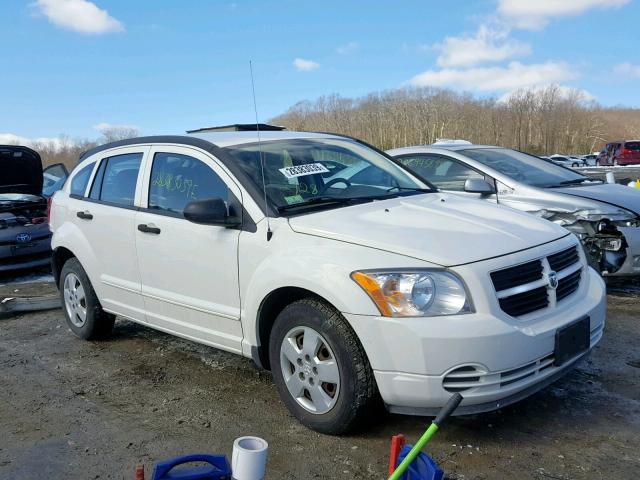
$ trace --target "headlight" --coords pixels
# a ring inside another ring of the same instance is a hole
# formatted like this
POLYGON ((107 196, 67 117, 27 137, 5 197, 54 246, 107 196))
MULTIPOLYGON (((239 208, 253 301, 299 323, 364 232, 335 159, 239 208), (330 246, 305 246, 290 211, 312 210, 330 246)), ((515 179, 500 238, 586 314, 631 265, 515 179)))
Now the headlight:
POLYGON ((356 271, 351 274, 352 279, 368 294, 380 311, 383 316, 396 317, 433 316, 451 315, 471 312, 470 299, 467 294, 465 286, 459 278, 450 272, 425 270, 414 270, 412 271, 356 271))

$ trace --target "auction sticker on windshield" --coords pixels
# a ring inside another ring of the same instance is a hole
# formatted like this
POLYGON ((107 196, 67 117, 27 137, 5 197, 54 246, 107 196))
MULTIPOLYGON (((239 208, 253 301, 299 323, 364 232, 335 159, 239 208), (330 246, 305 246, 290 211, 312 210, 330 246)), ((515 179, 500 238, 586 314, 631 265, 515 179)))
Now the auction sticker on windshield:
POLYGON ((313 164, 308 164, 286 167, 279 169, 279 170, 285 177, 290 178, 294 178, 309 175, 324 173, 329 173, 329 170, 323 165, 319 163, 311 163, 313 164))

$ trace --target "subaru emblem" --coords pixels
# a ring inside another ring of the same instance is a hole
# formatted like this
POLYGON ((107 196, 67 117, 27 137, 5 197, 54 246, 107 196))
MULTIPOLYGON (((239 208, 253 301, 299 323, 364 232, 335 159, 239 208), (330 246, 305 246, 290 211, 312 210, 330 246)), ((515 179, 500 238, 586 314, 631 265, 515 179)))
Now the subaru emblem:
POLYGON ((549 287, 554 290, 558 287, 559 282, 557 273, 555 271, 551 271, 548 275, 548 279, 549 287))
POLYGON ((32 238, 30 234, 26 233, 21 233, 17 235, 16 236, 16 242, 19 243, 26 243, 30 242, 32 238))

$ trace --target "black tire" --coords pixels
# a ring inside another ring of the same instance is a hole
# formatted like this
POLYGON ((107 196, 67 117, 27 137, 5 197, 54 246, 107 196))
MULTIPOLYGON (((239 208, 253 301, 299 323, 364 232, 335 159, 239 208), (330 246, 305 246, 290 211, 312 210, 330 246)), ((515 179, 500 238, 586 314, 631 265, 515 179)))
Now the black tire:
POLYGON ((292 414, 304 425, 321 433, 335 435, 343 434, 361 425, 381 404, 373 372, 359 339, 343 317, 335 308, 317 299, 307 298, 295 302, 285 307, 276 319, 270 338, 269 350, 271 370, 281 398, 292 414), (324 414, 313 413, 306 409, 295 399, 286 386, 281 364, 281 346, 285 336, 298 327, 310 327, 322 336, 329 347, 338 367, 340 387, 337 391, 337 398, 332 408, 324 414))
POLYGON ((108 313, 103 310, 90 281, 86 273, 77 258, 71 258, 65 262, 61 272, 59 283, 59 289, 62 306, 68 326, 74 334, 83 339, 88 340, 94 340, 103 339, 107 337, 111 334, 115 320, 115 315, 108 313), (75 275, 84 290, 84 300, 83 305, 86 311, 86 319, 82 325, 78 325, 72 321, 66 302, 65 295, 65 282, 69 275, 75 275))

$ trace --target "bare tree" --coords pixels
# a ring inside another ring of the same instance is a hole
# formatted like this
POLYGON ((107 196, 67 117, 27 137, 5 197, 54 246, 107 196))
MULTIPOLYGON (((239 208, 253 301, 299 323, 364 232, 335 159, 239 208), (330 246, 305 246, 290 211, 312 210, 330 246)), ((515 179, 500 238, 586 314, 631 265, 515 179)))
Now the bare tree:
POLYGON ((409 145, 433 143, 437 138, 462 138, 478 143, 501 145, 537 154, 565 153, 569 154, 590 152, 601 147, 605 141, 617 138, 640 137, 640 109, 602 108, 594 102, 587 101, 581 92, 553 85, 545 88, 521 89, 502 99, 490 98, 477 98, 469 94, 460 94, 447 90, 432 88, 410 88, 372 93, 362 98, 350 99, 335 95, 323 96, 313 102, 307 100, 296 104, 287 111, 271 121, 294 130, 330 131, 358 137, 383 149, 409 145))

